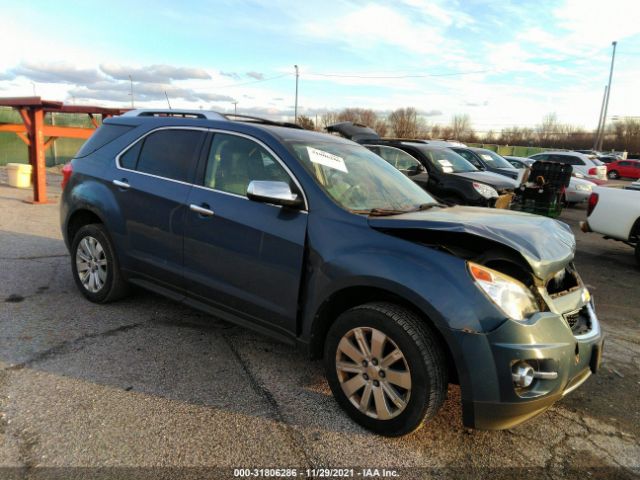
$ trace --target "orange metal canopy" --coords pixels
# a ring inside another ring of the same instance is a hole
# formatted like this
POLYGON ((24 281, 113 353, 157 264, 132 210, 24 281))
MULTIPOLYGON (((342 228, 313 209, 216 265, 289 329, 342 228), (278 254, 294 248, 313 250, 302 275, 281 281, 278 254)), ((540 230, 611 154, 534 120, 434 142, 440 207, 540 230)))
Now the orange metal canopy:
POLYGON ((94 115, 101 115, 102 119, 126 112, 129 109, 111 108, 81 105, 64 105, 63 102, 44 100, 39 97, 0 97, 0 105, 14 108, 21 116, 23 123, 19 124, 4 123, 0 122, 0 132, 12 132, 22 139, 29 149, 29 160, 32 167, 33 199, 32 203, 39 204, 48 203, 46 192, 46 178, 45 151, 58 137, 88 139, 99 125, 94 115), (88 114, 94 128, 56 126, 44 124, 44 116, 50 112, 88 114))

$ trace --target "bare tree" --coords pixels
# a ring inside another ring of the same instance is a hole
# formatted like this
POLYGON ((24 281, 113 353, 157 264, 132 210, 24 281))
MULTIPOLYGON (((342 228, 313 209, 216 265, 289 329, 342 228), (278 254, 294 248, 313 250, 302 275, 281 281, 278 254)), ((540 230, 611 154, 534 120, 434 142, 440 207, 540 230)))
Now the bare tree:
POLYGON ((551 113, 544 116, 541 124, 536 126, 535 131, 537 136, 538 144, 542 146, 546 146, 551 143, 560 136, 561 136, 560 131, 561 130, 559 122, 555 113, 551 113))
POLYGON ((417 110, 412 107, 406 107, 392 111, 388 118, 389 127, 393 135, 400 138, 417 138, 421 136, 425 136, 425 126, 423 121, 418 116, 417 110))
POLYGON ((457 114, 452 117, 451 128, 453 139, 457 139, 465 141, 471 140, 469 138, 475 136, 473 131, 471 127, 471 123, 470 118, 468 114, 457 114))
POLYGON ((312 119, 308 117, 303 115, 299 115, 298 118, 297 124, 303 128, 309 130, 315 130, 315 125, 312 119))
POLYGON ((320 122, 322 126, 323 130, 324 129, 330 125, 337 123, 338 123, 338 113, 336 112, 327 112, 320 116, 320 122))

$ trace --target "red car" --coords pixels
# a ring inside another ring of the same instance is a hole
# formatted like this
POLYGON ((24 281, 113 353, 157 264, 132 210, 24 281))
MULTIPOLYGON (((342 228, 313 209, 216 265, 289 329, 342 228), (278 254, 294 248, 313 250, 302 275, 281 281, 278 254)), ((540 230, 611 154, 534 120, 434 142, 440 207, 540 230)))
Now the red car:
POLYGON ((640 179, 640 160, 619 160, 606 164, 607 168, 607 174, 608 178, 613 179, 624 177, 636 179, 640 179))

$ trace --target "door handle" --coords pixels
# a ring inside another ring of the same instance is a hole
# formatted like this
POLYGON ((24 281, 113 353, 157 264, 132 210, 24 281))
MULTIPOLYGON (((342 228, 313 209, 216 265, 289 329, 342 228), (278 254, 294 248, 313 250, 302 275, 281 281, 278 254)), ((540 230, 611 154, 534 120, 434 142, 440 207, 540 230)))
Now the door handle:
POLYGON ((190 204, 190 210, 196 212, 201 215, 209 217, 214 215, 214 211, 208 208, 209 207, 207 204, 203 204, 203 206, 196 205, 194 204, 190 204))
POLYGON ((130 184, 128 183, 127 183, 126 179, 121 180, 123 181, 117 180, 113 180, 113 182, 112 183, 118 187, 123 189, 127 189, 130 188, 130 184))

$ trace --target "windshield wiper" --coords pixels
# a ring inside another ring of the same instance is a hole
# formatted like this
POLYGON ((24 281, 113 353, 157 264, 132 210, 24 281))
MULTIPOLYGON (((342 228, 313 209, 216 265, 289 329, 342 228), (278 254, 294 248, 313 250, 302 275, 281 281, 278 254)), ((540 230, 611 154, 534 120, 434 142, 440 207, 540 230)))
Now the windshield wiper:
POLYGON ((375 208, 365 210, 351 210, 352 213, 361 214, 366 214, 370 216, 386 216, 402 214, 407 213, 414 210, 401 210, 395 209, 375 208))
POLYGON ((373 208, 369 210, 352 210, 353 213, 360 214, 366 214, 370 216, 386 216, 397 215, 414 212, 427 210, 436 207, 443 208, 447 206, 439 203, 426 203, 422 204, 415 208, 405 210, 397 209, 377 208, 373 208))
POLYGON ((410 211, 413 211, 411 212, 428 210, 435 207, 441 208, 445 208, 448 206, 447 205, 440 203, 426 203, 420 205, 416 208, 410 211))

